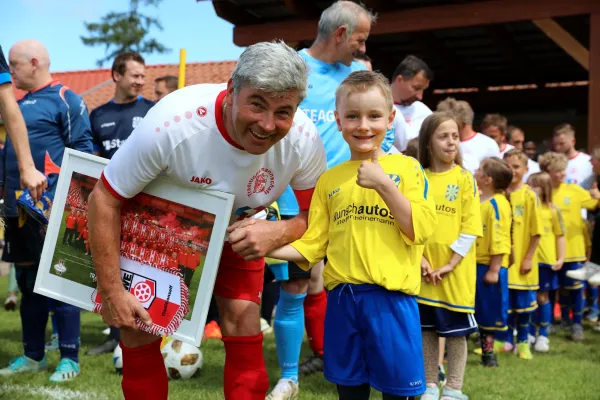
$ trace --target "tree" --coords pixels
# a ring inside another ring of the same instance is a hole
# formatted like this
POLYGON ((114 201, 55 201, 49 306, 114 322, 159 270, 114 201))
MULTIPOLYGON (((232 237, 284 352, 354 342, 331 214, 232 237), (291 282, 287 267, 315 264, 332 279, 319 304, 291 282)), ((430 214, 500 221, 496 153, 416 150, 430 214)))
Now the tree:
POLYGON ((89 37, 80 36, 85 46, 96 46, 101 45, 105 46, 105 57, 96 61, 100 68, 105 62, 113 59, 118 55, 127 51, 135 51, 141 54, 164 53, 170 52, 172 50, 159 43, 156 39, 148 37, 151 28, 155 27, 162 31, 163 29, 158 19, 141 14, 138 10, 141 2, 146 6, 157 6, 163 0, 130 0, 130 10, 125 12, 111 12, 101 18, 101 21, 92 23, 84 22, 84 24, 89 33, 89 37))

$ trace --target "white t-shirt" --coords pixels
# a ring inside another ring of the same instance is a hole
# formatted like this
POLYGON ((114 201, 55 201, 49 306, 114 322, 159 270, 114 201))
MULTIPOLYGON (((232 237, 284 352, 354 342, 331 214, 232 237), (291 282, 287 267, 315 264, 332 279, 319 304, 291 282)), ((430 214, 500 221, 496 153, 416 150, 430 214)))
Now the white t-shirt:
POLYGON ((497 143, 492 139, 481 133, 476 133, 475 135, 465 141, 461 141, 459 146, 463 162, 463 167, 473 173, 478 169, 480 164, 485 158, 494 157, 500 157, 500 152, 497 143))
POLYGON ((103 179, 110 192, 118 198, 126 199, 134 196, 161 173, 176 184, 187 187, 217 190, 235 195, 232 221, 254 216, 276 200, 289 184, 296 190, 313 189, 319 177, 326 169, 326 158, 323 144, 313 122, 299 108, 294 117, 294 122, 288 134, 265 153, 260 155, 249 154, 233 142, 225 130, 222 119, 222 106, 225 95, 226 84, 199 84, 180 89, 158 103, 150 110, 125 143, 115 154, 103 172, 103 179))
POLYGON ((394 129, 396 130, 396 125, 399 114, 403 116, 405 124, 399 124, 398 131, 395 132, 395 140, 394 145, 399 151, 403 152, 406 148, 408 141, 418 136, 422 124, 425 118, 432 114, 432 112, 425 104, 420 101, 414 101, 411 105, 407 106, 396 104, 393 105, 396 108, 397 112, 396 118, 394 122, 394 129))
POLYGON ((505 153, 512 149, 514 149, 514 146, 510 145, 511 144, 506 143, 504 147, 504 149, 500 150, 500 158, 503 158, 505 153))
POLYGON ((587 190, 591 189, 594 181, 594 176, 593 167, 591 161, 591 156, 582 152, 578 152, 576 155, 568 160, 568 164, 566 172, 566 179, 568 183, 575 183, 587 190))
POLYGON ((399 105, 394 104, 395 110, 396 108, 396 113, 393 124, 394 136, 394 143, 390 151, 395 153, 400 152, 404 152, 406 149, 408 141, 418 136, 418 130, 416 133, 411 130, 406 122, 399 105), (415 137, 410 135, 415 134, 415 137))
POLYGON ((526 183, 530 175, 536 173, 540 172, 541 170, 538 163, 530 159, 528 159, 528 172, 524 175, 523 180, 524 183, 526 183))

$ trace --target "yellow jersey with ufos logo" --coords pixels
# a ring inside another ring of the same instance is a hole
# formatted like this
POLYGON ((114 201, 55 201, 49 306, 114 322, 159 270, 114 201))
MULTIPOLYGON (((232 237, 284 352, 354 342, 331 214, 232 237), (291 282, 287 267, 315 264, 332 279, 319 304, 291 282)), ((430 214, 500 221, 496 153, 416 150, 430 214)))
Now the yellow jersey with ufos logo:
POLYGON ((584 221, 581 215, 581 209, 595 210, 598 206, 598 200, 593 199, 588 191, 575 184, 562 183, 558 188, 554 189, 552 194, 553 200, 553 204, 559 208, 562 214, 566 228, 566 253, 565 262, 579 262, 586 260, 586 252, 584 232, 584 221))
POLYGON ((509 263, 509 255, 511 251, 511 236, 512 214, 510 203, 504 194, 496 194, 489 199, 482 202, 480 206, 481 213, 483 236, 477 239, 476 249, 477 263, 489 266, 491 262, 491 257, 495 255, 503 255, 501 266, 508 269, 509 263))
MULTIPOLYGON (((454 252, 450 247, 458 238, 461 233, 480 237, 482 233, 479 194, 473 175, 468 171, 459 166, 455 166, 451 170, 441 173, 435 173, 427 169, 426 174, 430 184, 430 193, 435 202, 438 225, 432 236, 425 245, 424 255, 434 270, 438 269, 447 264, 454 252)), ((423 283, 417 300, 421 303, 454 311, 469 313, 474 313, 475 292, 476 284, 476 247, 474 243, 466 256, 461 260, 453 271, 444 276, 440 284, 436 286, 430 283, 423 283)))
POLYGON ((301 239, 291 243, 308 261, 297 264, 306 271, 326 256, 328 260, 323 272, 325 286, 330 290, 343 283, 379 285, 389 290, 400 291, 417 296, 421 284, 420 263, 423 252, 423 245, 431 235, 437 224, 435 205, 429 194, 429 185, 421 166, 415 159, 398 154, 379 157, 379 164, 395 183, 399 191, 410 201, 415 235, 414 240, 409 239, 399 228, 387 205, 376 191, 358 186, 356 182, 358 169, 362 161, 347 161, 328 170, 320 176, 313 195, 309 211, 308 229, 301 239))
POLYGON ((559 236, 563 236, 566 234, 566 230, 561 211, 554 205, 541 204, 540 209, 543 229, 538 248, 538 260, 540 264, 555 265, 557 261, 557 253, 556 238, 559 236))
POLYGON ((541 217, 539 200, 536 193, 527 185, 523 185, 521 188, 515 191, 510 194, 510 201, 512 209, 513 218, 512 231, 513 255, 513 263, 509 268, 509 289, 524 290, 537 290, 539 287, 538 256, 536 251, 532 259, 532 268, 530 272, 524 275, 520 273, 521 266, 528 249, 533 236, 541 236, 543 232, 543 227, 541 217))

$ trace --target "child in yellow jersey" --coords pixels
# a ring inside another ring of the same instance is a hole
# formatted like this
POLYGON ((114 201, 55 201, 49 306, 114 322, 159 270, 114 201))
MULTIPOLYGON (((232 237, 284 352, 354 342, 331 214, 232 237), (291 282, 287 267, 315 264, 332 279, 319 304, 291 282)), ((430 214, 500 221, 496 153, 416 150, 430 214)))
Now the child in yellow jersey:
POLYGON ((584 339, 582 320, 584 306, 583 289, 583 282, 569 277, 567 272, 581 268, 586 259, 586 251, 584 233, 584 222, 581 215, 582 209, 593 210, 598 207, 598 200, 592 198, 590 193, 576 184, 565 183, 567 165, 568 161, 565 154, 550 152, 540 156, 540 168, 550 175, 552 183, 552 194, 553 204, 561 210, 566 228, 566 251, 565 262, 559 273, 559 301, 561 305, 561 323, 565 328, 570 322, 570 310, 573 314, 573 323, 571 327, 571 338, 576 341, 580 341, 584 339))
POLYGON ((427 390, 422 399, 437 399, 439 395, 437 375, 438 367, 438 336, 447 338, 448 362, 447 381, 442 396, 449 399, 461 399, 467 397, 461 393, 467 356, 467 346, 466 337, 477 330, 475 319, 476 256, 474 243, 477 237, 483 235, 479 206, 479 193, 473 175, 461 166, 458 125, 451 115, 443 112, 435 112, 424 120, 419 135, 419 158, 429 181, 430 192, 436 204, 438 227, 426 243, 421 266, 424 279, 418 298, 424 349, 427 390))
POLYGON ((534 191, 527 185, 522 182, 523 176, 527 171, 528 157, 518 149, 511 149, 504 155, 504 159, 513 171, 513 179, 507 190, 512 209, 513 218, 512 229, 512 251, 511 255, 512 263, 509 267, 509 304, 508 327, 505 336, 505 350, 512 350, 514 344, 513 329, 517 326, 517 349, 519 357, 526 359, 532 359, 531 350, 528 341, 531 314, 537 307, 536 294, 539 284, 537 249, 542 231, 539 199, 534 191))
POLYGON ((483 236, 478 238, 476 247, 477 265, 477 279, 475 309, 475 316, 479 326, 482 360, 482 365, 488 367, 497 367, 498 363, 494 348, 504 346, 503 342, 493 340, 496 332, 505 332, 507 328, 507 321, 509 302, 508 275, 508 261, 511 250, 511 236, 512 214, 511 207, 506 196, 506 190, 512 181, 513 176, 512 171, 506 162, 496 157, 492 157, 484 160, 476 171, 475 176, 480 192, 480 206, 483 231, 483 236))
POLYGON ((566 247, 566 230, 561 211, 552 203, 552 187, 550 175, 545 172, 531 174, 528 180, 528 184, 539 195, 543 230, 538 248, 539 274, 539 290, 537 294, 538 309, 533 316, 533 323, 530 328, 531 335, 536 338, 534 348, 537 352, 549 352, 548 329, 552 319, 552 308, 549 298, 549 292, 558 289, 558 272, 564 264, 566 247), (537 335, 536 324, 539 329, 539 336, 537 335))
POLYGON ((434 202, 428 194, 429 184, 421 166, 415 159, 400 154, 386 155, 379 149, 387 129, 391 128, 395 115, 390 87, 382 74, 359 70, 349 75, 336 90, 336 118, 338 126, 350 148, 351 159, 328 170, 320 177, 313 195, 309 212, 308 228, 302 238, 270 253, 270 257, 296 262, 302 269, 308 269, 327 256, 323 274, 325 285, 329 291, 325 323, 324 354, 324 377, 336 384, 340 399, 368 400, 371 386, 384 393, 383 399, 401 399, 422 394, 425 389, 423 346, 420 336, 419 313, 416 299, 421 283, 419 263, 423 253, 423 245, 437 225, 434 202))

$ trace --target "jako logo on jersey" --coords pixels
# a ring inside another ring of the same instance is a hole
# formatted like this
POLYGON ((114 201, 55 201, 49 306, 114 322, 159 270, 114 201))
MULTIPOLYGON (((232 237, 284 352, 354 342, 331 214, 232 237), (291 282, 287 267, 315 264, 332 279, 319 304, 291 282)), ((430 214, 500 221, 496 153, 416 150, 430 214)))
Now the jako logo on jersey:
POLYGON ((205 184, 208 185, 212 184, 212 179, 207 177, 202 177, 192 176, 192 179, 191 177, 190 182, 201 184, 205 184))
POLYGON ((26 100, 22 102, 21 105, 32 105, 36 104, 37 100, 26 100))
POLYGON ((460 188, 456 185, 451 184, 447 186, 447 188, 445 196, 448 201, 452 201, 456 200, 458 196, 459 189, 460 188))
POLYGON ((206 116, 207 112, 207 111, 206 107, 202 106, 199 106, 196 111, 198 116, 201 117, 202 117, 206 116))
POLYGON ((326 110, 307 109, 303 109, 303 110, 310 119, 314 122, 324 122, 322 121, 330 122, 334 122, 335 118, 334 111, 332 110, 324 111, 326 110))
POLYGON ((340 191, 340 188, 338 188, 336 189, 330 193, 328 195, 328 199, 330 199, 336 194, 340 191))
POLYGON ((388 174, 388 175, 390 178, 395 184, 397 188, 399 187, 401 180, 400 176, 395 174, 388 174))
POLYGON ((274 186, 274 176, 273 172, 269 169, 265 168, 261 168, 249 181, 247 185, 247 195, 250 196, 253 194, 263 193, 268 195, 274 186))
POLYGON ((142 121, 143 117, 137 116, 136 116, 132 118, 132 128, 135 129, 139 124, 142 121))

